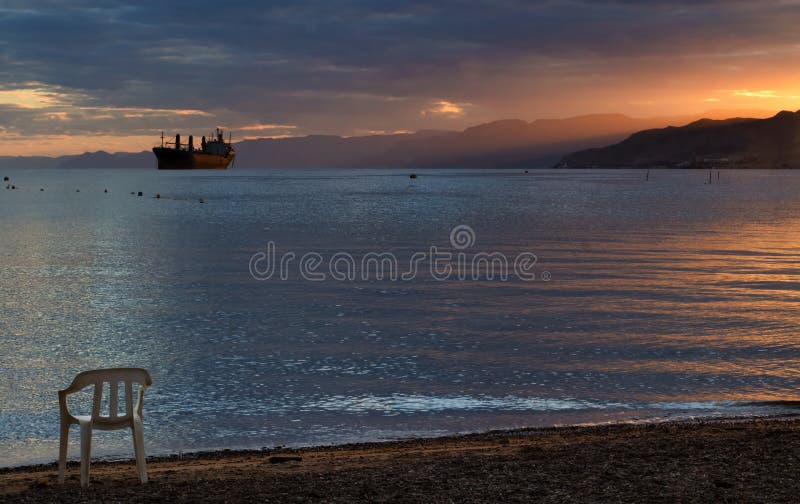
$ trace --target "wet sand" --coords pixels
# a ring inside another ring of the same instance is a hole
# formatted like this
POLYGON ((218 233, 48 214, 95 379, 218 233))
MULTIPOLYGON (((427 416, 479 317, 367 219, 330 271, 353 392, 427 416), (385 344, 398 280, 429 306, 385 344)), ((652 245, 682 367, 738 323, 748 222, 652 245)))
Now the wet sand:
POLYGON ((675 502, 741 501, 760 502, 796 501, 800 491, 800 418, 775 418, 647 425, 619 425, 502 431, 442 438, 310 448, 294 450, 228 451, 148 459, 149 484, 139 485, 131 462, 94 462, 89 490, 80 490, 77 463, 69 464, 66 484, 58 485, 55 465, 0 469, 0 502, 164 502, 315 501, 338 502, 451 502, 524 501, 551 502, 578 501, 675 502))

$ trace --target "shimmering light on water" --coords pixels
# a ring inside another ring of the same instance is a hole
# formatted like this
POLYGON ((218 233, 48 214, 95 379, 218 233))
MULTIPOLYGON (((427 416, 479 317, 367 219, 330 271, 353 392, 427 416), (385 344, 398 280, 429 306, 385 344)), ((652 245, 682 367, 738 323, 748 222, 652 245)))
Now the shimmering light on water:
MULTIPOLYGON (((0 466, 55 459, 58 434, 56 392, 80 369, 139 365, 150 370, 155 382, 146 399, 146 442, 151 453, 214 448, 313 444, 561 423, 777 412, 785 409, 762 401, 797 400, 800 348, 795 337, 800 315, 800 172, 725 172, 709 186, 705 172, 652 171, 648 182, 639 171, 425 171, 414 181, 402 173, 376 170, 238 171, 223 173, 171 173, 152 170, 76 171, 7 171, 19 189, 0 194, 0 466), (272 239, 281 253, 393 252, 403 260, 432 246, 449 247, 449 231, 458 224, 469 224, 478 236, 468 252, 499 251, 511 257, 526 250, 538 255, 537 272, 549 271, 552 281, 435 281, 424 274, 412 281, 306 282, 296 273, 287 280, 254 281, 247 272, 249 259, 272 239)), ((98 454, 130 455, 128 434, 101 433, 95 445, 98 454)))

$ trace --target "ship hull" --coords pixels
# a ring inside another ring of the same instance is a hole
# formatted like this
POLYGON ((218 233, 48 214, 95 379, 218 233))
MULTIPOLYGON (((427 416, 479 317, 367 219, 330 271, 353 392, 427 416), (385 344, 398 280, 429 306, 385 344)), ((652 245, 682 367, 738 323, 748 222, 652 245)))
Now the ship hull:
POLYGON ((157 159, 159 170, 182 170, 209 169, 224 170, 228 168, 235 156, 235 152, 230 152, 228 156, 223 156, 198 152, 196 151, 192 152, 163 147, 154 147, 153 151, 157 159))

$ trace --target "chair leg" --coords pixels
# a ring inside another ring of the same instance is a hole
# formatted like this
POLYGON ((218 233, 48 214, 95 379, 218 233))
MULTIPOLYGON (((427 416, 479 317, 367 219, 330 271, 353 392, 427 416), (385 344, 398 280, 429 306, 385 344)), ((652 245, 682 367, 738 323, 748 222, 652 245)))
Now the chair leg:
POLYGON ((58 482, 63 483, 65 479, 65 473, 68 450, 68 444, 70 424, 62 421, 60 427, 60 444, 58 470, 58 482))
POLYGON ((90 465, 91 441, 92 433, 92 426, 89 422, 80 424, 81 432, 81 486, 84 488, 88 487, 89 483, 90 465))
POLYGON ((145 453, 143 439, 143 426, 141 421, 134 420, 132 428, 135 455, 137 472, 141 483, 147 483, 148 479, 147 474, 145 453))

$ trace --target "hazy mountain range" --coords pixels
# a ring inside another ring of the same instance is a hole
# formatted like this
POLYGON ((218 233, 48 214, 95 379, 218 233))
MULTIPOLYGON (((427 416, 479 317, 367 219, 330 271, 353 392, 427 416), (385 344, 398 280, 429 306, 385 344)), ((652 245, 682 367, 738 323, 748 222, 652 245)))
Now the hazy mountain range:
POLYGON ((764 119, 734 118, 723 120, 702 119, 681 127, 671 127, 641 131, 614 145, 580 151, 564 157, 559 165, 565 167, 715 167, 770 168, 800 168, 800 112, 783 111, 772 117, 764 119))
MULTIPOLYGON (((542 119, 531 122, 513 119, 497 121, 478 125, 459 132, 431 130, 414 133, 352 137, 316 135, 287 138, 246 140, 234 144, 237 154, 234 168, 342 168, 383 167, 411 168, 426 167, 549 167, 569 152, 616 143, 638 131, 685 124, 701 118, 719 119, 736 115, 765 116, 764 111, 730 111, 720 110, 689 116, 634 118, 619 114, 595 114, 563 119, 542 119)), ((55 157, 22 157, 0 156, 0 167, 81 168, 155 168, 155 156, 149 151, 134 153, 110 153, 99 151, 84 154, 55 157)))

